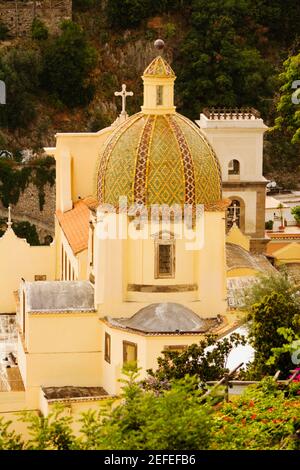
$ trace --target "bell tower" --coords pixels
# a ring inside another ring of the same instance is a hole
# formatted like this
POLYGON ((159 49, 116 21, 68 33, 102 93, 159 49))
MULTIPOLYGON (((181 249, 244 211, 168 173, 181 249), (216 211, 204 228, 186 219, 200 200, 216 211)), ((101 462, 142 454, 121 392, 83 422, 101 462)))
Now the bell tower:
MULTIPOLYGON (((174 114, 176 109, 174 105, 174 82, 176 78, 175 74, 169 64, 165 61, 161 55, 158 55, 148 66, 145 70, 142 77, 144 88, 144 102, 141 109, 144 114, 155 114, 153 115, 161 114, 174 114)), ((162 50, 164 47, 164 42, 158 38, 154 44, 158 50, 162 50)))
POLYGON ((218 155, 222 172, 223 197, 232 200, 232 204, 228 209, 226 219, 227 230, 231 229, 234 219, 242 232, 251 237, 250 247, 252 251, 263 252, 267 241, 265 237, 265 201, 267 180, 263 175, 263 136, 267 128, 257 111, 253 108, 241 109, 212 109, 204 109, 197 123, 212 145, 218 155))

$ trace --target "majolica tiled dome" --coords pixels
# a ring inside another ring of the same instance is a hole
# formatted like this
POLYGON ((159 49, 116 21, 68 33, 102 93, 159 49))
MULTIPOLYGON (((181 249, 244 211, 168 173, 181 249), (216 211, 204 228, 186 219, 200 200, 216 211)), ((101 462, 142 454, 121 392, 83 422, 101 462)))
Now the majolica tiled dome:
POLYGON ((212 148, 197 126, 190 120, 175 112, 173 100, 173 94, 175 75, 171 67, 162 57, 158 55, 145 70, 143 75, 144 85, 144 105, 141 112, 130 117, 117 127, 111 135, 101 152, 97 178, 97 193, 99 202, 118 206, 120 196, 127 196, 128 204, 137 203, 142 203, 146 205, 157 204, 213 204, 221 200, 221 174, 218 160, 212 148), (156 88, 164 89, 164 103, 157 104, 156 88))
POLYGON ((195 124, 180 114, 160 115, 146 115, 142 113, 134 115, 117 127, 109 139, 101 154, 98 175, 98 199, 100 203, 107 203, 117 206, 120 196, 127 196, 128 204, 135 202, 146 204, 204 204, 215 203, 221 199, 221 177, 219 164, 216 155, 207 141, 195 124))

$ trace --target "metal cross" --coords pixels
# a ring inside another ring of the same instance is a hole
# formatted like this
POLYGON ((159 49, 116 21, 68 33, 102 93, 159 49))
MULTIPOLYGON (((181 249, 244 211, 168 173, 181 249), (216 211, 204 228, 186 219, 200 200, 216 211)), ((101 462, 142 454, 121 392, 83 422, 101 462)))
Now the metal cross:
POLYGON ((233 224, 237 224, 236 223, 238 219, 237 218, 237 206, 235 202, 233 205, 233 218, 232 220, 233 224))
POLYGON ((126 85, 124 84, 122 84, 122 91, 113 93, 116 96, 121 96, 122 98, 122 109, 121 113, 122 115, 126 115, 126 100, 127 96, 133 96, 133 92, 127 92, 126 89, 126 85))
POLYGON ((11 215, 11 207, 9 204, 8 209, 8 216, 7 227, 10 228, 11 228, 12 224, 11 215))

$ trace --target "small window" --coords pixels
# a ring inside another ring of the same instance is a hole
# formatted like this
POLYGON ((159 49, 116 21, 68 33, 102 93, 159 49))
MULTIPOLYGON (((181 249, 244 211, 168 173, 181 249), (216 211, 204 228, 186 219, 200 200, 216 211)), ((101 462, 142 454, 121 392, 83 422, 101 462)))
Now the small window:
POLYGON ((47 280, 47 276, 45 275, 35 275, 34 278, 35 281, 45 281, 47 280))
POLYGON ((104 357, 106 362, 111 363, 111 337, 106 331, 105 334, 105 353, 104 357))
POLYGON ((123 364, 133 363, 137 361, 137 345, 138 344, 125 341, 123 341, 123 364))
POLYGON ((228 167, 228 174, 231 175, 239 175, 240 173, 240 164, 238 160, 234 159, 230 161, 228 167))
POLYGON ((155 278, 173 278, 175 273, 175 246, 173 240, 160 240, 156 242, 155 270, 155 278))
POLYGON ((159 107, 159 105, 163 105, 163 87, 162 85, 158 85, 156 88, 156 103, 159 107))
POLYGON ((237 226, 240 227, 241 217, 241 206, 240 201, 236 200, 232 200, 232 201, 231 205, 227 208, 227 213, 226 220, 227 230, 229 230, 232 226, 235 222, 237 226))

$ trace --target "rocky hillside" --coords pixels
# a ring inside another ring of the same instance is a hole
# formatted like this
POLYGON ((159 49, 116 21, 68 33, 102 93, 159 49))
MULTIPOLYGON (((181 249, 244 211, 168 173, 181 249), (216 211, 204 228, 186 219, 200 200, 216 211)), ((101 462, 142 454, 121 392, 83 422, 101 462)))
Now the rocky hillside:
MULTIPOLYGON (((300 7, 298 1, 236 0, 220 1, 188 0, 73 0, 73 22, 64 23, 60 35, 51 35, 42 21, 33 23, 31 36, 23 39, 10 39, 9 33, 2 33, 0 52, 0 79, 6 80, 8 91, 7 106, 0 109, 0 146, 17 154, 21 149, 32 148, 37 152, 44 146, 52 146, 56 131, 96 131, 116 119, 120 104, 113 95, 124 82, 135 96, 128 100, 128 113, 139 111, 142 90, 141 73, 155 54, 152 41, 161 36, 167 44, 165 53, 177 74, 176 95, 178 110, 195 120, 205 106, 253 106, 260 110, 268 125, 273 126, 278 113, 276 108, 280 95, 280 74, 283 70, 283 63, 288 57, 299 53, 300 7)), ((270 178, 275 177, 281 185, 297 187, 299 180, 299 144, 292 144, 289 129, 281 129, 269 134, 266 141, 265 171, 270 178)))

